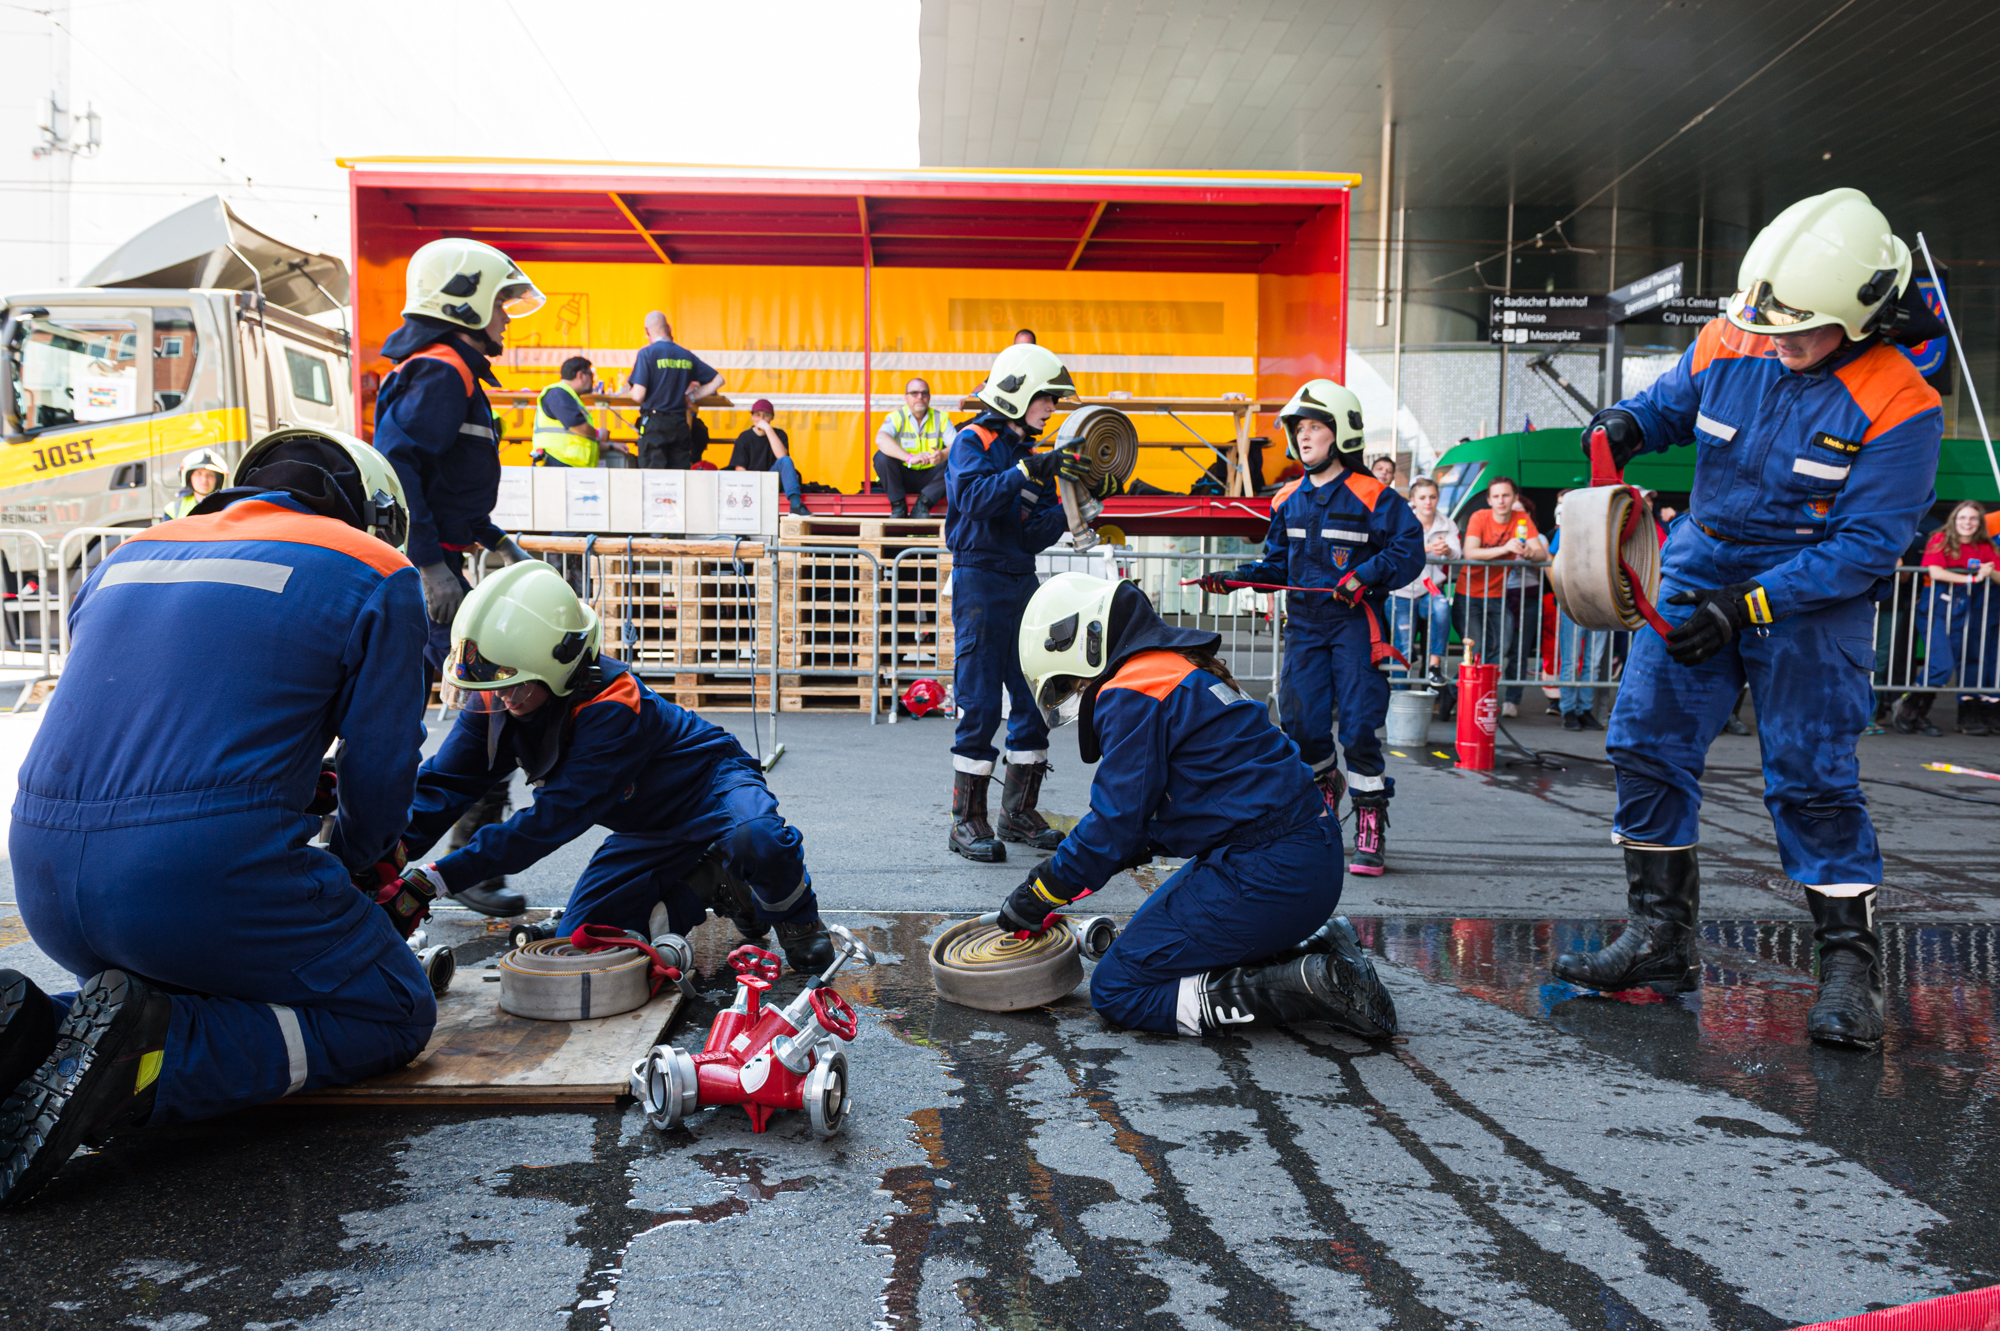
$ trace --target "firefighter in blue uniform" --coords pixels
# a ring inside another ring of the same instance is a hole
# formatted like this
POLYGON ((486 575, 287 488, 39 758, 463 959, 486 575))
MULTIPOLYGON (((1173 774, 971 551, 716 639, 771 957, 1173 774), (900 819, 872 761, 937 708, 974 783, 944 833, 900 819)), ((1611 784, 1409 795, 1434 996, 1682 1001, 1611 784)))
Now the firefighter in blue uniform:
POLYGON ((1093 1007, 1119 1026, 1193 1036, 1251 1023, 1326 1022, 1367 1038, 1388 1038, 1398 1030, 1394 1005, 1345 918, 1328 919, 1342 893, 1342 860, 1337 824, 1292 742, 1270 724, 1265 707, 1241 694, 1216 652, 1220 635, 1166 624, 1135 584, 1066 573, 1053 578, 1031 599, 1019 633, 1019 658, 1042 707, 1080 721, 1081 756, 1097 765, 1088 812, 1055 852, 1016 888, 999 911, 1001 927, 1033 935, 1053 924, 1056 910, 1100 888, 1113 874, 1162 853, 1190 859, 1143 904, 1093 972, 1093 1007))
POLYGON ((37 946, 85 983, 53 1001, 11 971, 0 979, 0 1202, 19 1203, 39 1190, 79 1145, 127 1128, 197 1120, 323 1085, 348 1083, 404 1064, 426 1045, 436 1016, 425 973, 386 914, 350 880, 369 872, 402 831, 420 757, 424 688, 420 579, 399 550, 408 520, 396 473, 366 443, 333 433, 291 428, 266 437, 243 458, 233 487, 208 497, 193 515, 131 534, 89 577, 71 609, 72 642, 63 677, 21 772, 10 841, 21 913, 37 946), (333 792, 338 799, 328 848, 310 844, 333 792), (336 738, 344 742, 335 784, 322 776, 322 756, 336 738))
POLYGON ((1390 689, 1383 669, 1387 593, 1421 574, 1424 532, 1403 497, 1368 473, 1363 462, 1363 419, 1358 398, 1344 387, 1322 378, 1302 385, 1280 415, 1293 455, 1300 459, 1307 476, 1275 495, 1263 559, 1226 574, 1209 574, 1201 580, 1205 591, 1224 593, 1230 580, 1328 590, 1286 592, 1285 649, 1280 694, 1282 724, 1315 776, 1328 808, 1336 810, 1342 785, 1333 740, 1335 707, 1356 823, 1351 873, 1373 876, 1384 872, 1388 804, 1394 793, 1376 732, 1385 721, 1390 689))
POLYGON ((414 853, 436 840, 470 802, 519 770, 536 788, 532 804, 435 862, 406 869, 400 884, 423 903, 501 874, 521 871, 599 824, 611 830, 576 884, 555 934, 596 923, 651 935, 692 931, 713 903, 751 942, 766 943, 773 927, 793 969, 816 974, 832 962, 832 948, 804 862, 802 836, 785 823, 756 763, 727 732, 659 697, 618 661, 599 656, 602 623, 550 565, 532 560, 489 574, 459 608, 444 677, 465 708, 441 747, 420 771, 405 844, 414 853))
POLYGON ((1873 711, 1874 603, 1929 507, 1943 430, 1939 398, 1894 343, 1941 332, 1910 291, 1911 253, 1863 193, 1842 188, 1791 205, 1756 238, 1741 264, 1738 293, 1670 372, 1644 392, 1598 414, 1618 466, 1636 454, 1694 442, 1696 470, 1688 519, 1674 524, 1664 552, 1662 583, 1670 634, 1637 633, 1606 738, 1619 789, 1613 837, 1624 849, 1630 922, 1617 941, 1597 952, 1563 954, 1553 966, 1558 978, 1598 990, 1686 991, 1699 986, 1697 822, 1705 754, 1746 681, 1755 704, 1766 786, 1784 872, 1805 886, 1815 925, 1820 989, 1807 1026, 1814 1041, 1870 1048, 1883 1036, 1883 971, 1872 911, 1883 865, 1858 781, 1856 741, 1873 711))
MULTIPOLYGON (((480 383, 498 387, 488 357, 501 353, 509 322, 538 310, 546 299, 515 263, 499 250, 472 239, 446 238, 423 245, 408 261, 404 322, 383 344, 383 355, 397 363, 377 397, 374 442, 400 475, 410 507, 409 557, 421 576, 430 627, 425 663, 438 672, 450 648, 449 629, 469 586, 464 570, 467 553, 484 546, 508 564, 530 557, 491 520, 501 473, 496 419, 480 383)), ((490 916, 511 916, 525 909, 525 899, 497 879, 460 893, 461 903, 490 916)), ((460 845, 477 829, 506 816, 505 788, 487 793, 471 807, 453 838, 460 845)))
POLYGON ((954 687, 959 716, 953 747, 953 822, 948 844, 952 851, 979 862, 1005 861, 1004 840, 1048 851, 1062 840, 1037 811, 1038 793, 1047 770, 1048 731, 1022 673, 1015 643, 1022 613, 1038 586, 1034 557, 1057 540, 1067 526, 1056 484, 1059 475, 1077 479, 1087 472, 1087 462, 1070 450, 1033 451, 1035 440, 1059 401, 1076 393, 1071 377, 1055 354, 1033 343, 1017 343, 1002 351, 977 395, 986 409, 960 429, 948 449, 946 539, 953 556, 952 611, 956 653, 954 687), (999 752, 991 741, 1003 717, 1002 692, 1008 693, 1006 768, 998 833, 988 819, 988 789, 999 752))

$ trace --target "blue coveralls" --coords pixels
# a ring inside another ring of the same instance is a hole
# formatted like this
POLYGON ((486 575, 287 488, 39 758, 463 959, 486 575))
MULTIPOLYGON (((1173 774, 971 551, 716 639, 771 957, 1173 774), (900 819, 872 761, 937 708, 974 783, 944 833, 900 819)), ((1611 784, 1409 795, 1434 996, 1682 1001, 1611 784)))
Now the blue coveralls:
POLYGON ((1090 808, 1043 869, 1068 891, 1096 890, 1118 871, 1144 859, 1149 841, 1190 860, 1149 897, 1095 968, 1091 984, 1092 1006, 1121 1026, 1174 1033, 1181 978, 1256 960, 1304 938, 1326 922, 1342 895, 1343 863, 1339 833, 1293 743, 1269 723, 1267 710, 1174 652, 1147 649, 1128 658, 1098 691, 1092 717, 1102 753, 1091 790, 1090 808))
POLYGON ((1935 689, 1957 680, 1961 702, 1994 692, 2000 681, 2000 596, 1994 596, 1992 583, 1958 584, 1933 581, 1921 602, 1923 608, 1919 626, 1925 635, 1926 653, 1925 685, 1935 689))
MULTIPOLYGON (((1388 627, 1387 591, 1408 584, 1424 569, 1423 529, 1401 495, 1367 474, 1344 468, 1325 486, 1298 480, 1274 498, 1264 557, 1229 574, 1233 580, 1304 587, 1333 587, 1352 572, 1368 589, 1366 599, 1385 635, 1388 627)), ((1316 777, 1333 766, 1336 758, 1332 736, 1337 706, 1340 744, 1351 790, 1393 796, 1376 731, 1385 721, 1390 689, 1385 674, 1373 664, 1369 616, 1328 593, 1288 592, 1280 708, 1283 727, 1316 777)))
POLYGON ((953 556, 952 609, 955 646, 954 690, 959 716, 953 747, 954 771, 991 776, 999 752, 990 741, 1002 718, 1001 695, 1004 688, 1011 698, 1007 735, 1008 762, 1023 765, 1046 761, 1049 729, 1020 666, 1017 641, 1022 614, 1039 584, 1034 557, 1056 541, 1068 525, 1054 483, 1043 486, 1026 478, 1016 465, 1033 451, 1034 443, 1013 433, 1004 417, 987 411, 960 429, 948 452, 946 537, 953 556))
MULTIPOLYGON (((409 519, 408 560, 418 568, 445 562, 464 585, 465 553, 477 546, 495 548, 506 534, 490 520, 501 478, 496 419, 480 383, 498 387, 487 357, 474 348, 469 338, 408 319, 383 344, 383 355, 399 363, 381 387, 376 404, 373 444, 394 466, 402 482, 409 519), (471 374, 469 378, 438 353, 420 354, 433 347, 448 347, 471 374)), ((437 672, 450 652, 449 624, 431 623, 424 659, 437 672)))
POLYGON ((602 688, 586 699, 554 699, 525 720, 463 711, 436 755, 421 765, 407 840, 414 853, 436 841, 477 798, 520 767, 533 783, 533 802, 501 823, 480 828, 466 846, 437 862, 446 886, 454 890, 525 869, 599 824, 611 830, 573 888, 563 919, 565 930, 593 922, 644 933, 654 905, 666 903, 673 932, 686 933, 706 919, 706 907, 682 881, 715 842, 726 841, 732 870, 751 887, 759 919, 770 922, 817 917, 817 902, 804 861, 801 834, 784 822, 756 764, 729 733, 658 696, 620 662, 600 657, 602 688))
POLYGON ((1677 623, 1694 608, 1664 604, 1668 596, 1754 580, 1764 588, 1775 623, 1744 630, 1715 656, 1693 668, 1674 664, 1654 631, 1636 632, 1606 739, 1619 786, 1614 841, 1677 847, 1697 844, 1704 759, 1746 679, 1754 701, 1767 791, 1784 871, 1806 887, 1856 889, 1881 883, 1882 863, 1859 783, 1856 741, 1873 711, 1874 602, 1930 505, 1943 428, 1939 399, 1900 350, 1878 343, 1845 348, 1814 373, 1789 372, 1774 356, 1741 354, 1720 317, 1708 324, 1674 368, 1640 395, 1617 404, 1639 419, 1647 452, 1694 440, 1697 452, 1690 513, 1672 526, 1663 555, 1660 612, 1677 623))
POLYGON ((71 610, 72 652, 21 774, 10 841, 16 891, 31 937, 53 960, 80 977, 119 967, 176 989, 152 1125, 199 1119, 324 1085, 348 1083, 402 1065, 424 1048, 436 1019, 425 974, 384 913, 348 876, 377 862, 402 832, 423 741, 422 609, 418 575, 395 549, 334 519, 310 514, 288 496, 244 490, 222 511, 159 525, 127 538, 89 578, 71 610), (307 814, 326 750, 343 738, 331 851, 309 844, 321 821, 307 814))

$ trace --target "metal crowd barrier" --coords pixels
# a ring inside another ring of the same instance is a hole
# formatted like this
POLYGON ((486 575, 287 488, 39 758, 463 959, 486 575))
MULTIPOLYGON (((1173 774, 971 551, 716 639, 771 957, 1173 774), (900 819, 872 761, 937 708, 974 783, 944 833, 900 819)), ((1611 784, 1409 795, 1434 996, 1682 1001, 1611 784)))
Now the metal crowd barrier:
POLYGON ((11 709, 18 713, 29 700, 37 683, 54 677, 56 636, 62 632, 63 618, 59 586, 51 586, 50 554, 46 541, 37 533, 19 530, 0 530, 0 551, 12 576, 12 586, 6 589, 0 619, 5 634, 0 636, 0 669, 38 672, 23 681, 11 709))
POLYGON ((82 527, 70 530, 61 539, 55 554, 55 572, 57 579, 57 602, 51 609, 56 613, 59 656, 65 659, 69 648, 68 613, 76 594, 103 560, 122 543, 147 529, 139 527, 82 527))

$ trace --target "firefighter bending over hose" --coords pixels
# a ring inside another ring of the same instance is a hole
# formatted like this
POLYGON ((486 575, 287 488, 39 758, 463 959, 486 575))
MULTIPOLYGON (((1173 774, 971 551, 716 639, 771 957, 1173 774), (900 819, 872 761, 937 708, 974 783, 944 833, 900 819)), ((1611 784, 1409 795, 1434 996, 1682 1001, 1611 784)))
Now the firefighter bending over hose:
POLYGON ((657 935, 655 911, 664 907, 666 927, 684 935, 705 919, 709 905, 733 920, 746 941, 765 945, 774 927, 792 969, 817 974, 833 962, 832 947, 804 861, 801 834, 785 823, 756 763, 726 731, 659 697, 621 662, 600 656, 601 621, 550 565, 530 560, 488 574, 464 600, 455 619, 444 679, 464 709, 437 754, 421 766, 405 844, 412 852, 434 843, 474 800, 520 771, 535 788, 533 802, 434 863, 404 868, 396 890, 410 894, 410 928, 434 897, 526 868, 600 824, 611 831, 585 868, 560 919, 562 935, 590 923, 657 935))
POLYGON ((400 551, 408 519, 398 476, 377 451, 348 435, 289 428, 262 439, 239 464, 234 486, 207 497, 191 516, 133 533, 94 570, 71 608, 72 650, 21 774, 9 842, 21 912, 36 945, 84 984, 51 1000, 19 973, 0 969, 0 1201, 17 1204, 39 1191, 80 1145, 133 1128, 197 1120, 329 1084, 345 1084, 403 1065, 423 1049, 435 1023, 435 1000, 419 963, 373 898, 373 868, 403 828, 423 743, 425 637, 419 576, 400 551), (328 848, 311 844, 326 812, 335 814, 328 848), (321 757, 339 738, 338 785, 321 757))
POLYGON ((1769 807, 1785 874, 1805 886, 1814 921, 1820 989, 1806 1027, 1814 1041, 1871 1048, 1884 1036, 1883 965, 1873 906, 1884 866, 1859 784, 1856 740, 1872 715, 1876 607, 1933 496, 1943 426, 1939 398, 1896 344, 1944 332, 1911 290, 1912 254, 1863 193, 1841 188, 1791 205, 1757 236, 1742 262, 1737 293, 1670 372, 1645 391, 1597 414, 1619 468, 1634 455, 1694 442, 1696 466, 1689 517, 1674 524, 1663 553, 1662 592, 1671 633, 1636 632, 1606 739, 1619 790, 1612 837, 1624 850, 1630 924, 1608 948, 1561 955, 1555 976, 1597 990, 1691 991, 1699 985, 1697 848, 1704 758, 1746 681, 1754 703, 1769 807))
POLYGON ((1145 902, 1096 967, 1091 986, 1093 1007, 1124 1027, 1200 1036, 1242 1025, 1320 1021, 1372 1040, 1397 1033, 1395 1006, 1345 918, 1328 919, 1342 892, 1342 851, 1336 825, 1295 745, 1270 724, 1265 706, 1242 695, 1216 653, 1220 636, 1164 623, 1137 585, 1066 572, 1045 583, 1027 605, 1019 635, 1020 663, 1045 710, 1078 718, 1083 760, 1097 765, 1088 814, 1003 903, 1000 927, 1037 935, 1052 924, 1058 909, 1102 887, 1112 875, 1161 853, 1191 858, 1145 902))

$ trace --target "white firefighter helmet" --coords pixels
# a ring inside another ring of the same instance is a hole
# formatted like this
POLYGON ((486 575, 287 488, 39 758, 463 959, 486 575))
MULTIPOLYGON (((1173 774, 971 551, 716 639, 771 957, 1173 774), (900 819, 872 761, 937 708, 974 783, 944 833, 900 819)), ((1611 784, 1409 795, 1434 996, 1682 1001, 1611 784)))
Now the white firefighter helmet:
POLYGON ((227 484, 231 473, 231 467, 218 449, 203 447, 187 453, 180 461, 178 484, 184 488, 189 486, 189 476, 194 471, 205 470, 218 474, 218 486, 227 484))
POLYGON ((578 597, 561 575, 546 562, 528 559, 488 574, 465 597, 454 618, 451 631, 452 649, 443 669, 444 684, 466 695, 479 695, 535 680, 559 697, 572 693, 579 676, 596 662, 602 635, 600 616, 578 597))
POLYGON ((406 302, 402 314, 429 316, 473 330, 482 330, 491 322, 496 301, 515 319, 535 313, 547 298, 514 262, 500 250, 476 240, 451 237, 428 242, 410 257, 406 275, 406 302))
POLYGON ((1737 327, 1752 334, 1775 335, 1837 325, 1853 340, 1865 339, 1877 315, 1909 282, 1914 262, 1908 246, 1893 234, 1883 213, 1858 189, 1840 188, 1799 201, 1779 213, 1754 239, 1739 268, 1738 293, 1729 300, 1726 317, 1737 327))
POLYGON ((977 392, 978 399, 1010 420, 1023 419, 1034 397, 1047 392, 1058 400, 1075 396, 1076 389, 1069 373, 1059 358, 1045 347, 1029 343, 1009 345, 996 358, 986 381, 977 392))
POLYGON ((1109 639, 1112 605, 1121 582, 1077 572, 1067 572, 1053 576, 1034 593, 1024 611, 1018 636, 1018 651, 1023 672, 1051 725, 1075 719, 1074 710, 1065 706, 1108 669, 1111 646, 1109 639))
POLYGON ((1334 432, 1335 442, 1327 461, 1339 460, 1358 469, 1362 460, 1364 426, 1360 400, 1351 390, 1328 379, 1310 380, 1298 389, 1278 416, 1287 436, 1289 455, 1302 461, 1297 439, 1298 422, 1307 418, 1327 425, 1334 432))
POLYGON ((377 449, 350 434, 316 427, 285 427, 266 435, 247 450, 236 468, 233 485, 254 484, 291 491, 323 515, 337 517, 402 551, 406 546, 409 522, 405 489, 395 469, 377 449))

